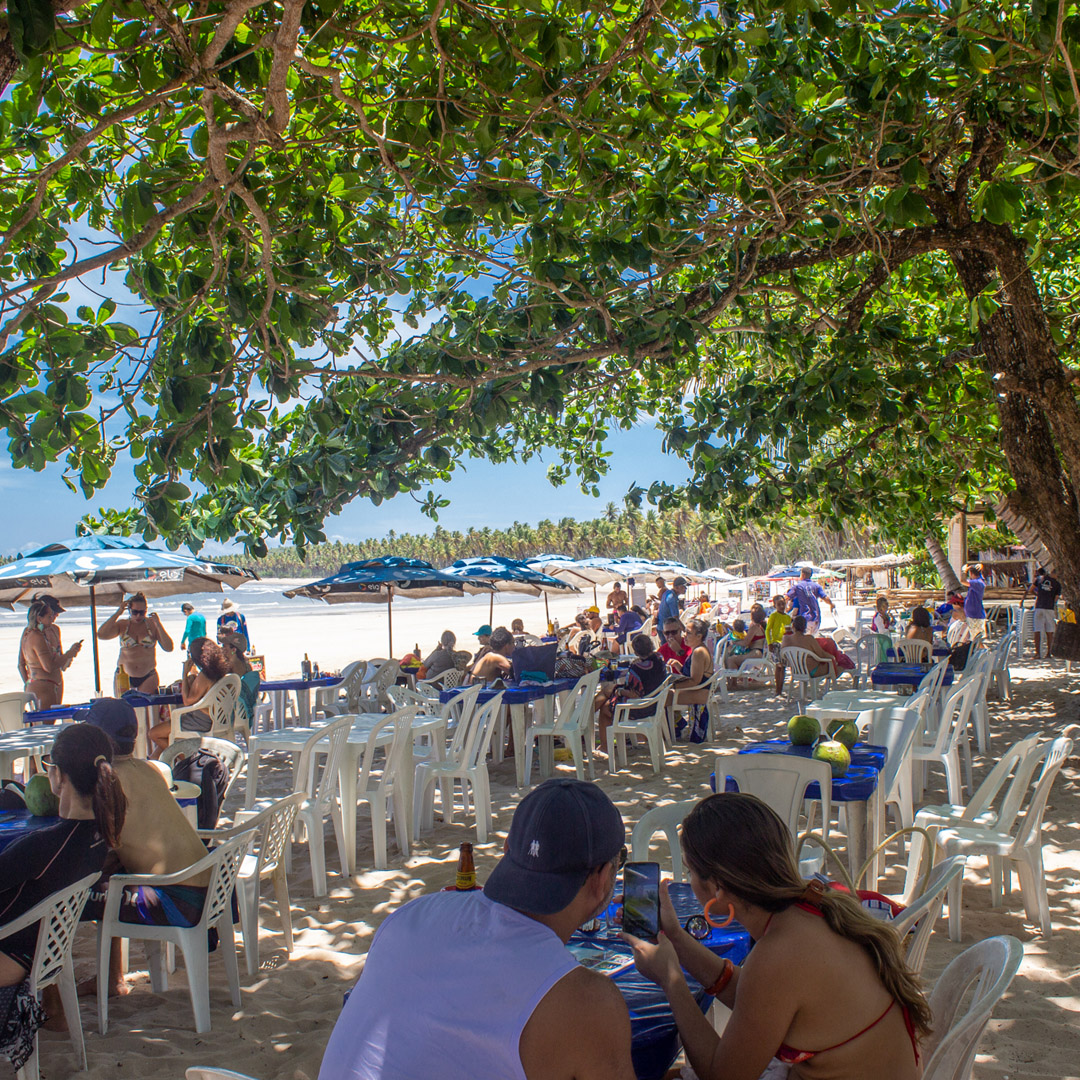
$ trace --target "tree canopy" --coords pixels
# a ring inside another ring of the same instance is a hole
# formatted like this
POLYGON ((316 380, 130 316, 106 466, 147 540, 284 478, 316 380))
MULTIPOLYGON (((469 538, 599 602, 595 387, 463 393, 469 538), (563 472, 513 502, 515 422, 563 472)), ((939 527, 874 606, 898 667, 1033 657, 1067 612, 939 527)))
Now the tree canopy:
POLYGON ((725 3, 523 0, 519 3, 209 0, 165 6, 160 0, 9 0, 7 49, 13 81, 0 107, 0 411, 18 467, 61 459, 88 495, 103 485, 117 452, 138 459, 134 509, 107 519, 186 543, 236 536, 257 554, 268 536, 317 543, 325 517, 353 498, 419 493, 438 511, 428 485, 471 454, 501 460, 554 445, 562 455, 551 476, 593 485, 604 466, 604 431, 652 415, 693 469, 686 490, 648 483, 648 461, 631 499, 700 507, 722 528, 811 510, 832 524, 865 517, 904 538, 968 501, 1000 493, 1039 530, 1067 588, 1080 596, 1080 415, 1074 389, 1080 9, 1063 1, 875 5, 854 0, 725 3), (149 314, 80 299, 121 280, 149 314))

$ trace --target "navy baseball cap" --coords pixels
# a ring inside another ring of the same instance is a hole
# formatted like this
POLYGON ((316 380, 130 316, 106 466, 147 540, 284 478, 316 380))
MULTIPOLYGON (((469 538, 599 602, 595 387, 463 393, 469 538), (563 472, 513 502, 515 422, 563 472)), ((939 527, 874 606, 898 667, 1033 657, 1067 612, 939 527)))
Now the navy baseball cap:
POLYGON ((128 702, 121 699, 108 697, 96 699, 88 709, 76 711, 73 718, 76 722, 88 723, 104 731, 111 739, 118 753, 124 757, 133 753, 138 730, 137 718, 134 709, 128 702))
POLYGON ((568 907, 592 870, 617 857, 625 843, 625 828, 620 813, 603 790, 593 783, 567 778, 554 778, 538 786, 521 801, 512 820, 505 854, 488 878, 483 890, 489 899, 527 913, 549 915, 568 907))

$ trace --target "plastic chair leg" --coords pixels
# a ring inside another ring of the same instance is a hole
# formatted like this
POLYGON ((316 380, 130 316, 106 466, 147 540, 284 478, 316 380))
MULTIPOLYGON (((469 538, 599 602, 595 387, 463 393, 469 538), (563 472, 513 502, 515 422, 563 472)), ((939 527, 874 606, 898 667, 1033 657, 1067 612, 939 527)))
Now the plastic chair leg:
POLYGON ((108 985, 111 938, 103 933, 102 923, 98 922, 98 964, 97 983, 98 1019, 99 1034, 103 1035, 107 1034, 108 1018, 108 985))
POLYGON ((488 832, 492 822, 491 802, 487 771, 482 762, 477 769, 472 780, 473 797, 475 806, 475 817, 478 842, 482 844, 487 842, 488 832))
POLYGON ((70 955, 69 956, 57 981, 65 1018, 79 1069, 83 1071, 87 1070, 87 1061, 73 965, 70 955))
POLYGON ((209 1002, 208 944, 204 933, 201 942, 195 939, 200 933, 196 931, 181 931, 179 942, 184 959, 196 1029, 196 1033, 205 1033, 211 1030, 209 1002))
POLYGON ((386 805, 376 795, 372 795, 369 805, 371 811, 374 852, 374 868, 378 870, 385 870, 387 866, 387 834, 386 805))
POLYGON ((247 973, 250 978, 255 978, 259 968, 259 925, 258 920, 259 880, 250 878, 238 878, 236 882, 236 892, 241 921, 241 929, 247 973))
POLYGON ((293 948, 291 905, 287 879, 283 866, 279 865, 278 869, 273 875, 273 884, 279 908, 279 915, 282 926, 284 941, 287 954, 291 955, 293 948))
POLYGON ((962 919, 961 915, 963 874, 959 874, 950 884, 948 890, 949 922, 949 937, 951 941, 962 941, 962 919))
POLYGON ((219 933, 219 946, 225 966, 231 1001, 235 1008, 241 1005, 238 964, 235 945, 235 936, 230 912, 226 909, 216 925, 219 933))
POLYGON ((168 973, 166 957, 166 943, 162 941, 146 940, 145 943, 151 986, 155 993, 163 993, 168 991, 168 973))
POLYGON ((327 885, 325 841, 321 820, 317 820, 313 814, 301 817, 305 826, 312 877, 313 894, 317 898, 324 898, 328 892, 327 885))

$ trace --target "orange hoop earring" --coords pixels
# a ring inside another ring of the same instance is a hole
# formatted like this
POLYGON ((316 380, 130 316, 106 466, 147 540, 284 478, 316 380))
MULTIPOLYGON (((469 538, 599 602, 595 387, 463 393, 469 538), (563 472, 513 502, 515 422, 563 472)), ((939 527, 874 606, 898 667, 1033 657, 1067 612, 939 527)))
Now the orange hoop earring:
POLYGON ((728 903, 728 914, 726 919, 722 922, 715 920, 709 915, 713 905, 717 903, 718 898, 714 897, 706 903, 703 914, 706 921, 709 925, 715 928, 723 928, 728 926, 733 922, 735 917, 734 908, 732 904, 728 903))

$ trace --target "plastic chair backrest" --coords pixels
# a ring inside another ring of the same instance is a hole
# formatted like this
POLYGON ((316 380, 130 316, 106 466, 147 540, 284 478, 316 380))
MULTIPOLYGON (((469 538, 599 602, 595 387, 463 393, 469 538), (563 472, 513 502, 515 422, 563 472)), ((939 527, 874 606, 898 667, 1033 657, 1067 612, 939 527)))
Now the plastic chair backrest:
POLYGON ((368 732, 361 763, 358 785, 358 790, 362 792, 370 788, 375 759, 380 748, 379 744, 387 728, 392 726, 393 734, 390 745, 386 746, 382 770, 375 785, 380 790, 385 790, 393 781, 397 771, 402 747, 399 738, 400 733, 404 728, 410 741, 412 737, 411 728, 413 721, 420 711, 416 705, 394 711, 378 721, 368 732))
POLYGON ((919 686, 920 691, 926 689, 935 710, 939 710, 944 677, 950 661, 950 657, 944 657, 935 663, 931 670, 923 678, 919 686))
POLYGON ((555 729, 561 731, 579 730, 592 721, 593 713, 593 704, 596 694, 600 675, 600 671, 593 671, 579 678, 570 692, 569 697, 554 724, 555 729))
POLYGON ((888 648, 893 644, 890 635, 868 632, 858 638, 855 644, 856 662, 865 661, 868 670, 877 664, 885 660, 888 648))
POLYGON ((887 799, 896 786, 902 770, 909 767, 909 755, 921 722, 919 709, 906 705, 872 710, 866 740, 869 744, 887 747, 887 756, 880 778, 881 788, 887 799))
POLYGON ((24 726, 23 716, 29 704, 35 700, 33 695, 25 692, 0 693, 0 732, 13 732, 23 730, 24 726))
POLYGON ((935 753, 940 754, 945 753, 950 745, 958 740, 965 731, 981 685, 980 679, 975 678, 958 683, 951 688, 942 705, 940 722, 934 736, 933 748, 935 753))
POLYGON ((207 896, 198 926, 204 930, 214 923, 229 909, 241 863, 251 840, 250 833, 245 832, 226 841, 214 849, 208 856, 189 867, 187 877, 192 877, 206 870, 211 871, 207 887, 207 896))
POLYGON ((475 710, 470 720, 462 742, 462 751, 461 764, 468 769, 477 768, 485 759, 502 705, 503 694, 501 690, 489 701, 475 710))
POLYGON ((345 715, 335 719, 307 739, 301 750, 295 776, 295 790, 304 794, 314 807, 326 807, 333 799, 337 791, 340 763, 354 720, 353 715, 345 715), (321 773, 316 784, 314 778, 322 755, 321 773))
POLYGON ((941 913, 947 888, 958 877, 963 875, 966 859, 964 855, 958 855, 939 862, 916 888, 915 897, 890 923, 901 938, 913 934, 906 949, 905 962, 915 974, 921 971, 932 932, 941 913))
POLYGON ((394 684, 402 672, 400 664, 397 660, 388 660, 380 666, 372 681, 372 687, 378 709, 392 707, 392 703, 387 696, 386 692, 388 687, 394 684))
POLYGON ((451 742, 449 753, 452 760, 461 760, 463 756, 465 743, 471 722, 476 711, 478 697, 483 684, 471 684, 455 696, 448 709, 448 716, 456 717, 456 725, 451 742))
POLYGON ((1009 653, 1016 641, 1017 635, 1015 630, 1011 630, 1003 636, 994 652, 994 659, 992 669, 995 672, 1007 670, 1009 663, 1009 653))
POLYGON ((36 950, 29 974, 31 992, 35 992, 55 982, 61 973, 66 959, 70 954, 75 932, 91 889, 101 876, 95 872, 45 898, 27 912, 0 927, 0 944, 11 934, 35 924, 39 924, 36 950))
POLYGON ((259 879, 264 872, 274 869, 280 862, 292 832, 298 810, 307 797, 304 791, 293 793, 275 802, 237 827, 240 831, 238 835, 249 834, 249 842, 256 847, 254 878, 259 879))
POLYGON ((923 1047, 928 1059, 922 1080, 968 1080, 974 1060, 977 1043, 997 1003, 1008 988, 1023 959, 1023 946, 1014 937, 1000 936, 981 941, 954 958, 938 978, 929 1000, 934 1028, 923 1047), (974 983, 974 992, 966 1010, 961 1013, 961 1007, 974 983))
POLYGON ((631 859, 636 862, 649 860, 651 839, 659 832, 663 832, 667 838, 672 862, 672 872, 675 881, 684 881, 685 877, 681 853, 679 830, 684 819, 697 804, 697 800, 688 800, 650 809, 633 828, 631 838, 631 859))
POLYGON ((358 660, 350 663, 342 669, 342 682, 332 689, 332 701, 343 702, 347 711, 354 712, 358 710, 361 693, 368 664, 367 660, 358 660))
MULTIPOLYGON (((1071 752, 1073 744, 1072 739, 1061 737, 1054 740, 1049 746, 1042 769, 1029 802, 1025 809, 1014 839, 1013 852, 1019 852, 1028 847, 1040 844, 1042 823, 1050 791, 1061 768, 1071 752)), ((1004 828, 999 821, 998 831, 1004 832, 1011 831, 1012 823, 1004 828)))
POLYGON ((896 651, 898 659, 903 656, 903 662, 910 663, 930 663, 932 656, 932 646, 930 642, 917 638, 907 638, 897 643, 896 651))
POLYGON ((831 814, 832 771, 828 763, 811 759, 779 754, 720 754, 716 760, 716 784, 718 793, 724 791, 724 777, 731 776, 736 782, 740 793, 755 795, 772 808, 786 824, 793 839, 800 835, 799 821, 807 787, 815 781, 819 784, 823 809, 823 820, 829 822, 831 814))
POLYGON ((211 719, 212 726, 209 734, 213 737, 218 737, 231 735, 235 726, 241 681, 239 676, 231 673, 224 676, 213 685, 197 706, 205 710, 211 719))
MULTIPOLYGON (((824 662, 808 649, 792 646, 783 646, 781 650, 781 660, 789 669, 793 677, 810 680, 810 669, 824 662)), ((819 679, 825 676, 814 676, 819 679)))
POLYGON ((1038 732, 1018 741, 1009 748, 994 765, 968 803, 963 816, 965 820, 971 821, 991 808, 1008 781, 1010 787, 1002 804, 1004 812, 1014 821, 1033 771, 1044 756, 1038 753, 1038 732), (1011 795, 1013 787, 1017 787, 1016 806, 1012 805, 1011 795))

